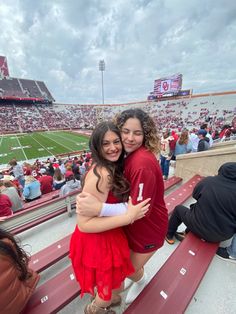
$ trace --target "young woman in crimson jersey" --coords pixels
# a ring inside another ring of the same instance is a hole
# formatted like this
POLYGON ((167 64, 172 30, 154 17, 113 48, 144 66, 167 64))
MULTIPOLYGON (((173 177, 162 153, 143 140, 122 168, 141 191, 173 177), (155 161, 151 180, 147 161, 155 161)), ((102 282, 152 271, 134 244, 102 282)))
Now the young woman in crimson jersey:
MULTIPOLYGON (((143 267, 155 252, 158 249, 163 245, 168 223, 168 215, 164 200, 164 185, 161 171, 158 160, 155 155, 159 152, 160 143, 154 122, 149 115, 140 109, 130 109, 121 113, 116 119, 116 123, 121 132, 122 140, 126 153, 124 174, 131 186, 130 195, 135 205, 146 198, 151 198, 150 207, 148 212, 145 217, 123 228, 126 234, 131 252, 131 260, 135 268, 135 273, 129 277, 134 283, 127 294, 126 303, 131 303, 143 289, 147 283, 146 277, 143 267)), ((93 196, 87 193, 83 193, 77 196, 77 211, 82 215, 93 216, 97 215, 104 216, 118 215, 123 213, 127 210, 124 204, 107 205, 97 201, 93 196)))
MULTIPOLYGON (((81 289, 81 297, 85 293, 91 293, 93 296, 95 288, 97 292, 94 300, 85 307, 85 314, 107 313, 116 313, 110 309, 110 305, 122 301, 116 290, 120 288, 125 277, 133 273, 134 269, 130 260, 130 256, 128 244, 124 232, 120 227, 133 222, 137 219, 142 218, 148 210, 149 205, 145 205, 151 200, 148 199, 133 207, 129 201, 128 211, 118 217, 93 217, 77 215, 77 225, 71 238, 70 247, 70 256, 76 277, 79 282, 81 289)), ((92 154, 93 163, 84 180, 83 192, 88 192, 97 197, 100 202, 106 202, 110 204, 114 204, 128 199, 129 188, 129 184, 123 175, 123 148, 120 134, 118 129, 113 123, 107 122, 101 122, 95 129, 90 139, 90 147, 92 154)))

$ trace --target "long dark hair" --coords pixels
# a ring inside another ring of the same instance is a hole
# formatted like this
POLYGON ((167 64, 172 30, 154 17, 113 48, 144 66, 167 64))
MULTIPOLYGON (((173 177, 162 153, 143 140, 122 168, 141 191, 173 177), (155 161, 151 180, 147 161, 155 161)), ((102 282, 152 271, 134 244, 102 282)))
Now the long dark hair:
POLYGON ((98 171, 98 167, 102 167, 106 168, 109 174, 109 185, 112 192, 119 200, 124 201, 128 200, 129 189, 129 185, 128 181, 124 178, 123 173, 123 167, 124 151, 123 149, 118 161, 114 162, 109 161, 103 157, 103 141, 105 134, 109 131, 114 132, 118 136, 121 142, 121 136, 118 128, 112 122, 108 121, 109 122, 102 122, 97 125, 92 134, 90 138, 89 145, 92 155, 92 164, 94 173, 98 178, 96 185, 97 190, 100 192, 99 188, 99 184, 101 177, 98 171))
POLYGON ((28 268, 29 257, 27 256, 26 252, 22 249, 18 243, 18 241, 8 232, 0 228, 0 254, 10 257, 13 262, 18 270, 19 270, 19 280, 23 281, 31 277, 31 273, 29 273, 28 268), (11 241, 12 245, 5 242, 4 239, 7 239, 11 241))
POLYGON ((157 133, 157 129, 155 124, 153 120, 147 113, 140 109, 129 109, 120 113, 115 119, 115 123, 118 127, 121 131, 121 129, 127 120, 131 118, 135 118, 139 120, 144 134, 144 138, 143 145, 150 151, 156 154, 160 152, 160 139, 157 133))

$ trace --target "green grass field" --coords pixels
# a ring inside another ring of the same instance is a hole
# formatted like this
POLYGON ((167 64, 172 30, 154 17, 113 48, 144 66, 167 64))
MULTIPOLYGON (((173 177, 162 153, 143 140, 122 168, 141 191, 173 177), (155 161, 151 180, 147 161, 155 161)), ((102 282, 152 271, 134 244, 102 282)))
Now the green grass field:
POLYGON ((45 157, 54 156, 58 154, 68 153, 81 150, 88 149, 88 137, 79 134, 62 131, 57 131, 53 132, 37 132, 28 134, 8 135, 4 135, 0 137, 0 164, 7 164, 11 159, 15 158, 19 161, 24 160, 28 160, 45 157))

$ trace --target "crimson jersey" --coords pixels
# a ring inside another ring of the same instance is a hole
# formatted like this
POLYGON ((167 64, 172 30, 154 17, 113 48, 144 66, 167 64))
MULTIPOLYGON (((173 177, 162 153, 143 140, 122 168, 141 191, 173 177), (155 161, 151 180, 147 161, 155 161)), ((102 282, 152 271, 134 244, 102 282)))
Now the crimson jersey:
POLYGON ((158 162, 153 153, 152 153, 142 146, 137 150, 129 155, 125 160, 125 176, 131 185, 131 189, 130 196, 131 194, 133 204, 135 204, 150 197, 151 199, 149 210, 145 217, 134 222, 134 223, 124 227, 125 232, 128 238, 129 246, 134 252, 145 253, 157 250, 159 248, 163 245, 164 239, 167 231, 168 221, 168 215, 164 200, 164 185, 161 170, 158 162))

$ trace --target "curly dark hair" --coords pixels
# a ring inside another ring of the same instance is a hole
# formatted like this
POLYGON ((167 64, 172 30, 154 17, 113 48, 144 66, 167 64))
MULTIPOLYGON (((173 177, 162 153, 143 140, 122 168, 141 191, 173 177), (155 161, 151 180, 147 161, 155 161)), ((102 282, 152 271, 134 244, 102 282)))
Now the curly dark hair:
POLYGON ((110 121, 102 122, 98 124, 91 135, 89 143, 89 147, 91 151, 92 157, 92 165, 94 174, 99 178, 96 184, 96 187, 99 192, 103 192, 99 190, 99 183, 101 179, 98 169, 102 167, 108 170, 109 176, 109 183, 110 189, 114 195, 121 201, 127 201, 129 193, 130 188, 128 182, 123 175, 123 170, 124 150, 122 150, 122 153, 117 161, 113 162, 109 161, 103 157, 102 148, 103 141, 105 134, 109 131, 114 132, 118 136, 121 142, 121 137, 120 132, 116 125, 110 121))
POLYGON ((115 118, 115 122, 119 129, 121 130, 121 129, 127 120, 131 118, 135 118, 139 120, 144 134, 144 139, 143 143, 146 148, 150 151, 156 154, 160 152, 160 139, 158 135, 156 126, 153 120, 147 113, 140 109, 129 109, 122 112, 115 118))
POLYGON ((8 232, 0 228, 0 253, 11 258, 16 267, 19 271, 19 280, 23 281, 31 277, 32 274, 28 271, 28 266, 29 258, 25 251, 22 249, 18 243, 18 240, 17 240, 8 232), (2 240, 7 239, 12 242, 13 246, 2 240))

